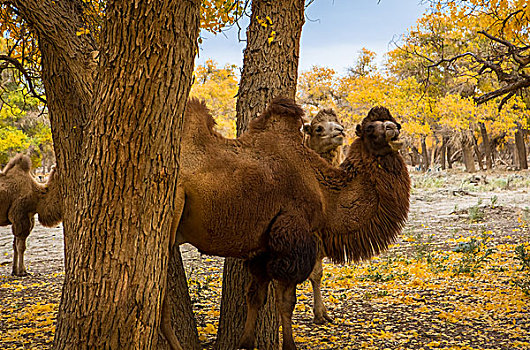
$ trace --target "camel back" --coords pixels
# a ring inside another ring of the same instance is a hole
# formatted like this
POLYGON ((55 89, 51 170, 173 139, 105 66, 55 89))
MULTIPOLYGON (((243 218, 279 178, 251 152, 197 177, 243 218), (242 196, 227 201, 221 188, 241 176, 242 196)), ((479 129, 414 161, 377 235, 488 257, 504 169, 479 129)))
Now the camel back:
POLYGON ((3 172, 1 172, 5 175, 7 175, 10 170, 16 167, 17 167, 21 170, 27 173, 31 170, 31 162, 30 158, 26 155, 22 154, 18 154, 10 160, 4 168, 3 172))

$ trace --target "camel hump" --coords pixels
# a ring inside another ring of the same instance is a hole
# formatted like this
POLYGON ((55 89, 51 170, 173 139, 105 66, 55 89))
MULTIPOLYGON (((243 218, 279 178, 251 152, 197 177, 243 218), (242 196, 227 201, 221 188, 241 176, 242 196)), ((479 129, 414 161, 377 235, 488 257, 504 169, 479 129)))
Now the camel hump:
POLYGON ((303 122, 304 111, 294 100, 294 99, 282 97, 278 97, 273 99, 266 110, 258 117, 252 120, 249 125, 249 129, 260 130, 266 129, 270 125, 270 121, 274 119, 278 116, 289 123, 290 125, 287 129, 293 129, 298 132, 302 126, 303 122))
POLYGON ((291 117, 297 119, 301 119, 305 114, 303 110, 293 99, 282 97, 276 97, 271 103, 265 113, 268 113, 277 115, 281 115, 287 117, 291 117))
POLYGON ((205 101, 194 97, 189 99, 186 106, 185 115, 185 121, 189 127, 195 131, 201 132, 206 132, 210 134, 215 134, 214 128, 216 123, 207 106, 206 105, 205 101))
POLYGON ((31 169, 31 162, 30 158, 26 155, 22 154, 18 154, 10 160, 5 167, 2 174, 6 175, 13 168, 17 167, 28 174, 31 169))

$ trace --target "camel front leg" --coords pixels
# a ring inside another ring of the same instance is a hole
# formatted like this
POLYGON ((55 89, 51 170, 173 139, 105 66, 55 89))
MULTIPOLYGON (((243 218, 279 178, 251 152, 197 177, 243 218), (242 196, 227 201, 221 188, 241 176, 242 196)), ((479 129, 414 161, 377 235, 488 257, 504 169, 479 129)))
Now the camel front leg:
POLYGON ((309 277, 313 290, 313 309, 314 317, 313 322, 316 324, 324 324, 327 322, 332 322, 332 318, 328 315, 327 310, 323 302, 321 290, 321 285, 323 273, 323 265, 322 261, 323 257, 319 256, 311 273, 309 277))
POLYGON ((283 341, 282 350, 296 350, 296 346, 293 338, 292 331, 292 316, 296 302, 296 283, 288 282, 284 282, 282 281, 278 283, 278 309, 280 314, 282 327, 282 331, 283 341))
POLYGON ((248 286, 246 300, 247 298, 247 315, 243 332, 240 342, 239 349, 254 349, 256 340, 255 331, 259 309, 266 303, 268 288, 270 281, 265 272, 264 266, 259 266, 259 268, 253 269, 251 267, 251 272, 252 280, 248 286))
POLYGON ((33 216, 23 216, 11 221, 13 222, 12 229, 14 235, 13 246, 14 251, 12 271, 12 275, 21 277, 28 275, 24 263, 24 253, 26 249, 26 240, 34 225, 34 220, 33 216))

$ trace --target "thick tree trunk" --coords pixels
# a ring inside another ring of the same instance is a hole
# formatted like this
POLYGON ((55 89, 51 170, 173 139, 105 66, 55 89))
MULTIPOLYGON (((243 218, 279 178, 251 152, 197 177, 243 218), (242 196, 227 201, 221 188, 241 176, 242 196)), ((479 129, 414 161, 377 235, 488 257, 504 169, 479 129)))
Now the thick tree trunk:
POLYGON ((515 134, 515 147, 517 154, 517 168, 521 170, 522 169, 528 169, 527 155, 526 148, 524 140, 524 136, 523 131, 520 124, 517 125, 517 130, 515 134))
MULTIPOLYGON (((281 95, 294 98, 296 91, 299 54, 299 47, 301 32, 304 21, 304 0, 296 0, 277 1, 271 0, 254 0, 252 4, 252 16, 247 35, 247 46, 244 53, 244 61, 236 108, 237 116, 237 130, 239 135, 246 130, 249 121, 263 111, 273 98, 281 95)), ((215 350, 233 350, 237 347, 246 316, 246 288, 250 279, 249 273, 242 261, 226 258, 223 277, 223 288, 218 335, 215 350)), ((270 286, 268 299, 258 318, 257 335, 259 350, 278 349, 279 339, 278 331, 279 323, 272 291, 270 286)))
MULTIPOLYGON (((178 155, 182 115, 190 86, 198 32, 200 2, 196 1, 172 2, 166 1, 146 3, 109 2, 106 11, 107 21, 101 34, 100 67, 98 79, 82 72, 90 71, 91 48, 68 38, 84 37, 75 33, 82 27, 77 23, 64 27, 57 23, 50 29, 50 36, 65 29, 65 36, 51 37, 37 26, 43 59, 44 77, 52 120, 56 152, 65 190, 65 278, 55 337, 55 346, 59 349, 107 348, 112 349, 156 349, 160 311, 166 278, 168 250, 168 234, 174 206, 173 195, 178 169, 178 155)), ((69 20, 73 13, 81 13, 83 7, 75 1, 50 2, 45 5, 36 1, 37 5, 26 15, 40 24, 43 18, 43 10, 73 4, 71 9, 58 15, 51 13, 50 18, 69 20)), ((33 0, 24 1, 20 8, 33 6, 33 0)))
POLYGON ((493 168, 493 158, 492 154, 491 145, 486 127, 484 123, 480 122, 478 122, 484 147, 486 164, 486 169, 488 170, 492 170, 493 168))

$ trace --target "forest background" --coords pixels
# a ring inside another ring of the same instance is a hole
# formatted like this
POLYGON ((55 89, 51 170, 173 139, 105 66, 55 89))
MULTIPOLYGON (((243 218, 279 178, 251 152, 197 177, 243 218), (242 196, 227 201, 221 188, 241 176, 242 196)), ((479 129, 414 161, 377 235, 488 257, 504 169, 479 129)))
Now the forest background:
MULTIPOLYGON (((506 169, 526 169, 530 99, 525 87, 510 91, 511 77, 504 81, 502 74, 525 76, 527 62, 518 61, 528 48, 528 7, 524 1, 472 1, 467 4, 452 2, 443 7, 440 3, 431 4, 413 27, 389 45, 392 49, 380 57, 369 47, 361 49, 346 72, 341 73, 323 64, 301 71, 298 82, 297 99, 303 106, 309 118, 322 108, 335 108, 350 137, 353 127, 373 105, 385 105, 401 120, 407 142, 403 153, 409 164, 420 170, 451 168, 454 162, 461 161, 469 172, 484 168, 491 169, 496 165, 506 169)), ((43 89, 35 79, 38 75, 39 55, 36 43, 29 38, 24 26, 2 20, 3 35, 0 39, 1 70, 0 115, 0 165, 19 152, 29 150, 35 167, 41 167, 45 173, 54 162, 52 139, 43 89)), ((192 95, 206 100, 216 119, 219 131, 227 136, 235 136, 235 109, 240 71, 236 64, 220 65, 212 59, 202 59, 203 63, 195 67, 192 95)), ((212 1, 212 10, 203 12, 203 30, 219 33, 236 24, 246 9, 229 8, 219 17, 219 5, 212 1)), ((273 24, 265 17, 261 22, 264 30, 270 30, 270 42, 274 40, 273 24)))

